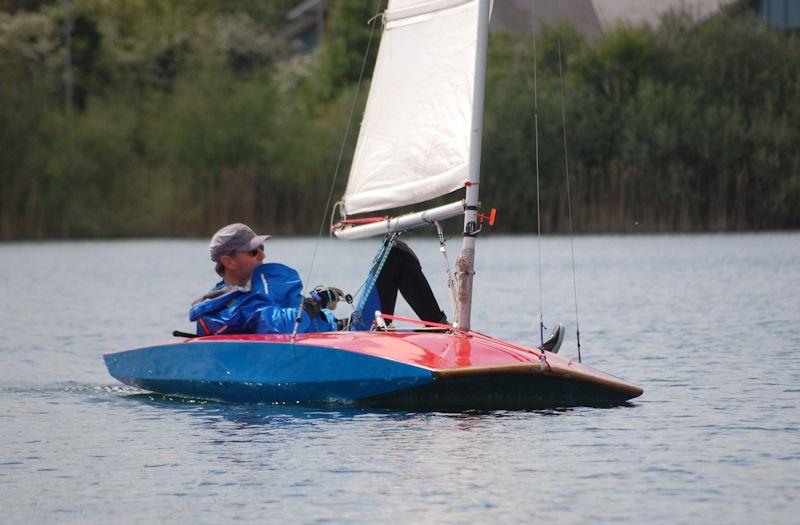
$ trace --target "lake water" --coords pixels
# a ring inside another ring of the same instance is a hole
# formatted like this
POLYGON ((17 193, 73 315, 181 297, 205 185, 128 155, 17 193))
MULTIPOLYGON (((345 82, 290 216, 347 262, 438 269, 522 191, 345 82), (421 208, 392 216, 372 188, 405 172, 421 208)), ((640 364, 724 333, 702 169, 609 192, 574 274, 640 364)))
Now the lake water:
MULTIPOLYGON (((578 299, 584 362, 644 387, 646 393, 629 406, 619 408, 453 414, 337 408, 241 406, 167 400, 124 387, 107 375, 101 354, 171 339, 172 329, 192 330, 185 311, 214 281, 205 240, 14 243, 0 245, 0 522, 215 522, 239 519, 256 522, 474 522, 796 523, 800 502, 800 234, 755 234, 751 235, 596 236, 575 238, 578 299)), ((479 241, 473 327, 517 343, 536 344, 539 303, 535 237, 485 237, 479 241)), ((561 353, 575 356, 575 319, 568 237, 542 239, 544 323, 564 322, 570 330, 561 353)), ((324 239, 311 282, 356 289, 376 249, 376 241, 347 243, 324 239)), ((296 267, 306 277, 314 239, 274 239, 267 242, 267 257, 296 267)), ((438 245, 428 238, 410 239, 442 304, 448 302, 438 245)), ((457 237, 449 246, 452 261, 459 246, 457 237)))

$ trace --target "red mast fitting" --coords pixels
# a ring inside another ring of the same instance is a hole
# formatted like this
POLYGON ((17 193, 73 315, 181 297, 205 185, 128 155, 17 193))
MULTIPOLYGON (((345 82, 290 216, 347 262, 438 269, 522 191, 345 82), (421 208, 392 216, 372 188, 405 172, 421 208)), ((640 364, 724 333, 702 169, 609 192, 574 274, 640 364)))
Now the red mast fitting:
POLYGON ((483 214, 477 214, 477 217, 482 221, 487 219, 490 226, 494 226, 496 215, 496 209, 492 208, 489 215, 488 216, 483 214))

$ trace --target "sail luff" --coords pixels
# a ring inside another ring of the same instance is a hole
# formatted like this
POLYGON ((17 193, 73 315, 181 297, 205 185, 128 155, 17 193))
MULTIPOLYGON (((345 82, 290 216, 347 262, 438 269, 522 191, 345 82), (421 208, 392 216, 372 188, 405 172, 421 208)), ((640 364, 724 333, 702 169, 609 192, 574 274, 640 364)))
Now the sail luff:
POLYGON ((491 7, 491 0, 479 0, 479 8, 477 30, 477 48, 475 56, 472 120, 470 143, 469 176, 466 191, 466 200, 462 252, 456 263, 458 290, 458 313, 457 324, 460 329, 469 330, 471 322, 472 290, 474 271, 476 240, 479 229, 477 210, 479 199, 480 165, 481 157, 486 69, 488 46, 488 38, 491 7))
POLYGON ((342 200, 342 209, 346 215, 396 208, 427 201, 461 188, 469 172, 477 20, 479 0, 390 0, 367 103, 345 193, 342 200))

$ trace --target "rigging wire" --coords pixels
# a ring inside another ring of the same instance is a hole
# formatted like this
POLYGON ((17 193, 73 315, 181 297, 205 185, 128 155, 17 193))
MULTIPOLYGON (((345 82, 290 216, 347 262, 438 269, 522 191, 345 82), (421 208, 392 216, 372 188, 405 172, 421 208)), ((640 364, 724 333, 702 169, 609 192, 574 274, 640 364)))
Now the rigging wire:
MULTIPOLYGON (((335 184, 339 173, 344 152, 352 124, 353 117, 359 97, 362 83, 375 31, 376 22, 380 17, 380 7, 384 0, 376 0, 374 12, 376 13, 368 22, 371 26, 369 38, 360 71, 349 113, 345 130, 332 179, 323 214, 320 227, 311 261, 306 277, 306 291, 309 289, 312 275, 326 221, 330 207, 332 196, 335 188, 335 184)), ((293 343, 302 317, 303 303, 300 304, 291 339, 293 343)))
POLYGON ((439 221, 433 221, 436 228, 440 246, 440 252, 443 257, 443 261, 447 278, 447 283, 451 308, 452 316, 453 319, 458 319, 458 303, 456 295, 456 283, 452 275, 451 268, 447 254, 446 247, 446 241, 442 227, 439 221))
POLYGON ((536 184, 537 220, 538 262, 538 279, 539 305, 540 317, 539 321, 540 343, 540 348, 544 347, 543 301, 541 250, 541 222, 540 199, 540 181, 539 158, 539 139, 538 116, 538 87, 536 56, 536 0, 533 0, 532 22, 533 26, 533 74, 534 88, 533 92, 534 114, 535 158, 536 184))
POLYGON ((569 177, 569 168, 567 142, 566 120, 562 55, 561 36, 559 28, 557 34, 558 63, 559 69, 560 89, 564 154, 564 160, 569 222, 570 242, 574 298, 576 325, 576 335, 577 343, 578 361, 582 362, 581 355, 580 332, 579 326, 578 305, 575 264, 572 215, 570 182, 569 177))

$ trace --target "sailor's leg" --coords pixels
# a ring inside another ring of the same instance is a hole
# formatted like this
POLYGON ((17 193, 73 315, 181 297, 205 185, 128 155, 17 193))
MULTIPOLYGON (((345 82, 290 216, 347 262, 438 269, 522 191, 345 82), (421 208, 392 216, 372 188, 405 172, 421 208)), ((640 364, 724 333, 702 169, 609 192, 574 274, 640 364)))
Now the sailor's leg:
POLYGON ((389 315, 393 315, 395 310, 397 295, 399 288, 399 281, 400 263, 395 253, 400 241, 396 241, 396 245, 392 249, 389 254, 374 285, 377 290, 380 303, 380 311, 389 315))
POLYGON ((376 282, 381 304, 381 311, 390 315, 394 314, 398 290, 419 318, 426 321, 439 322, 445 320, 445 315, 440 308, 428 282, 423 273, 418 259, 409 246, 403 242, 397 241, 390 253, 376 282))

